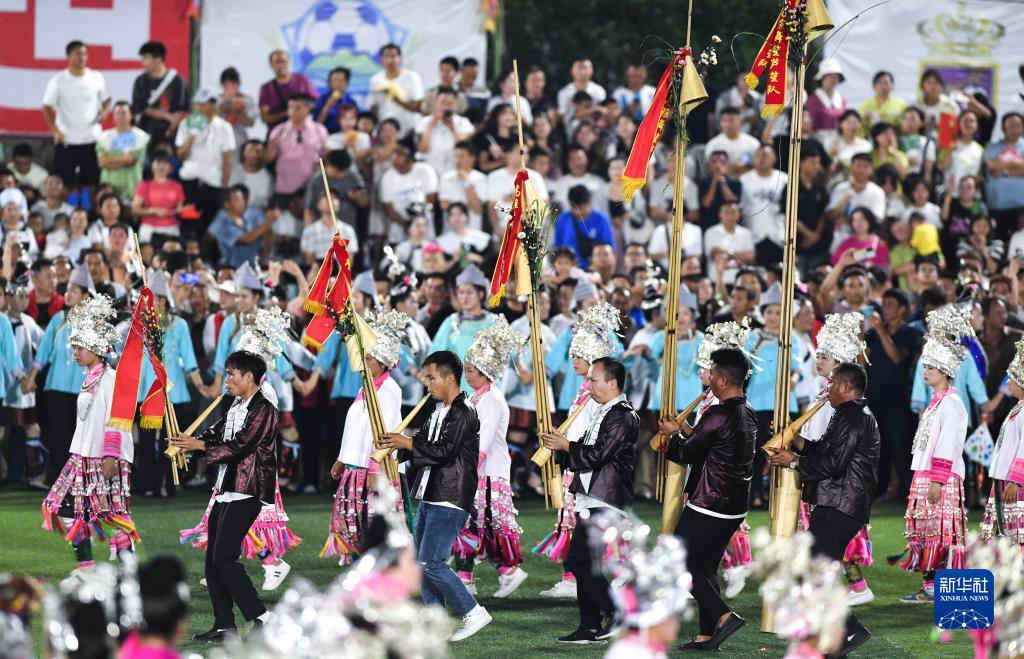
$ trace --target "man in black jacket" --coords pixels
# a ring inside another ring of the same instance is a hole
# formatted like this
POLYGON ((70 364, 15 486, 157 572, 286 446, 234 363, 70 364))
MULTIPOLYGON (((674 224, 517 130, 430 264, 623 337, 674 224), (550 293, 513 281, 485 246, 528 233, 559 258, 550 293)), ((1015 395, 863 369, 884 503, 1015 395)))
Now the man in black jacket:
MULTIPOLYGON (((880 452, 880 438, 877 423, 863 396, 867 386, 867 376, 863 366, 842 362, 832 373, 828 396, 834 411, 826 431, 819 441, 811 442, 797 436, 790 445, 796 450, 778 450, 771 458, 772 464, 798 470, 803 484, 802 499, 814 507, 810 520, 809 530, 814 538, 813 551, 838 561, 842 560, 848 543, 869 520, 880 452)), ((869 639, 871 633, 851 614, 847 620, 847 631, 843 647, 829 657, 843 657, 869 639)))
POLYGON ((461 389, 462 364, 457 355, 449 350, 431 353, 426 359, 421 372, 430 395, 438 402, 428 422, 411 438, 398 433, 390 433, 381 437, 381 447, 398 449, 399 462, 410 461, 419 471, 411 492, 420 501, 415 518, 413 532, 418 561, 423 567, 424 577, 421 594, 424 603, 450 607, 463 620, 450 640, 457 641, 470 637, 492 621, 491 616, 475 599, 447 562, 456 538, 464 527, 474 503, 478 479, 477 474, 480 423, 476 412, 461 389))
POLYGON ((732 611, 721 598, 717 570, 725 548, 747 514, 757 423, 756 414, 746 400, 742 389, 750 371, 750 361, 741 350, 730 348, 713 351, 710 388, 720 402, 708 409, 694 429, 685 424, 682 430, 671 420, 660 421, 660 430, 670 437, 666 458, 680 464, 699 465, 699 472, 689 474, 684 490, 688 500, 675 532, 683 540, 687 550, 687 564, 693 580, 692 592, 699 609, 699 634, 681 649, 716 651, 721 644, 745 624, 745 620, 732 611))
POLYGON ((236 604, 244 617, 254 623, 254 628, 261 627, 269 613, 239 560, 242 542, 264 505, 274 503, 277 464, 276 453, 279 425, 278 410, 261 393, 259 384, 267 368, 262 358, 249 352, 233 352, 225 362, 227 392, 235 398, 227 414, 197 438, 181 435, 170 443, 181 450, 205 451, 208 466, 219 470, 214 489, 218 492, 208 520, 208 543, 205 562, 205 576, 214 614, 213 628, 194 637, 202 641, 219 641, 237 632, 232 605, 236 604))
POLYGON ((588 377, 590 396, 601 406, 595 413, 586 433, 579 442, 569 442, 565 436, 557 432, 544 433, 540 436, 546 448, 566 454, 561 458, 565 467, 575 472, 569 491, 575 495, 576 524, 563 566, 576 577, 580 623, 575 631, 557 640, 564 643, 583 644, 602 643, 617 632, 613 627, 614 605, 610 598, 609 583, 595 564, 590 545, 588 526, 591 513, 601 510, 624 516, 633 502, 633 477, 635 448, 639 431, 639 418, 622 392, 625 379, 625 367, 620 361, 605 357, 592 362, 588 377), (608 621, 602 625, 602 612, 608 621))

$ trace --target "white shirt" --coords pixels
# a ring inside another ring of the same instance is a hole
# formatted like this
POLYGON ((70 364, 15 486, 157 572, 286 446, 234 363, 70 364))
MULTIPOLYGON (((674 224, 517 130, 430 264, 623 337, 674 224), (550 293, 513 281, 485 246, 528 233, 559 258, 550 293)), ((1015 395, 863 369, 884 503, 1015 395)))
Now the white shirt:
MULTIPOLYGON (((250 172, 240 165, 233 166, 230 180, 230 184, 244 184, 249 190, 249 206, 260 209, 266 209, 273 194, 273 177, 265 167, 260 167, 256 172, 250 172)), ((274 234, 278 234, 278 225, 281 221, 280 217, 273 225, 274 234)))
MULTIPOLYGON (((648 252, 652 258, 656 258, 663 267, 667 268, 669 263, 668 254, 670 247, 670 234, 671 224, 663 223, 654 228, 648 246, 648 252)), ((682 229, 682 247, 684 256, 701 256, 703 252, 703 232, 700 226, 691 222, 684 222, 682 229)))
POLYGON ((465 181, 460 176, 456 169, 452 168, 446 171, 441 175, 439 183, 439 201, 451 203, 459 202, 465 204, 469 211, 468 226, 478 230, 483 229, 483 222, 482 213, 469 210, 466 191, 467 187, 472 187, 477 197, 484 206, 488 200, 488 176, 476 169, 471 169, 465 181))
POLYGON ((755 245, 766 238, 778 245, 782 245, 784 241, 784 216, 781 209, 780 200, 785 199, 788 174, 774 168, 768 175, 763 177, 755 170, 748 171, 738 178, 742 186, 741 206, 744 217, 744 223, 753 233, 755 245))
MULTIPOLYGON (((398 214, 404 218, 408 219, 408 206, 415 201, 424 201, 426 195, 436 193, 438 189, 438 177, 433 168, 423 162, 416 162, 408 173, 403 174, 394 168, 388 170, 382 178, 380 188, 380 199, 382 203, 389 203, 398 214)), ((401 227, 392 222, 388 222, 388 241, 393 244, 405 239, 405 230, 401 227)), ((428 221, 428 235, 433 235, 433 223, 428 221)))
MULTIPOLYGON (((240 397, 236 398, 229 409, 225 419, 224 436, 224 442, 233 442, 235 436, 244 426, 245 419, 248 412, 248 406, 252 399, 252 395, 243 402, 240 397)), ((228 465, 222 463, 219 467, 214 489, 218 493, 214 500, 221 503, 227 503, 252 497, 248 494, 237 492, 223 492, 223 482, 227 471, 228 465)))
POLYGON ((400 125, 400 133, 404 134, 412 130, 421 116, 419 113, 405 109, 395 101, 389 99, 387 92, 377 91, 391 84, 395 84, 403 91, 406 102, 420 101, 425 97, 421 78, 417 72, 407 69, 401 69, 397 77, 393 79, 387 77, 386 71, 380 71, 372 76, 369 83, 370 95, 370 107, 375 107, 379 122, 389 118, 395 119, 400 125))
POLYGON ((903 212, 902 219, 905 222, 909 222, 912 214, 916 212, 924 216, 926 222, 940 229, 943 227, 941 216, 941 210, 938 205, 927 201, 923 207, 908 206, 903 212))
POLYGON ((568 193, 571 188, 582 185, 591 193, 591 204, 594 209, 606 214, 608 207, 608 182, 596 175, 588 172, 579 178, 566 171, 557 181, 557 186, 553 193, 553 202, 557 204, 560 211, 569 210, 568 193))
MULTIPOLYGON (((665 175, 653 180, 648 186, 651 207, 669 211, 673 208, 674 198, 674 182, 671 176, 665 175)), ((684 175, 683 195, 684 211, 696 211, 700 210, 699 199, 699 186, 689 177, 684 175)))
POLYGON ((215 116, 203 128, 190 128, 188 118, 179 123, 175 139, 175 147, 181 147, 186 143, 190 134, 195 134, 196 138, 192 145, 189 155, 180 168, 179 175, 182 180, 196 180, 216 188, 222 187, 223 162, 222 157, 225 152, 233 152, 236 147, 234 131, 231 125, 221 117, 215 116))
MULTIPOLYGON (((454 168, 454 148, 458 139, 457 134, 464 135, 471 135, 475 129, 472 124, 466 117, 459 115, 453 115, 452 120, 455 132, 444 122, 436 122, 431 130, 427 153, 420 154, 424 161, 433 167, 436 173, 440 174, 454 168)), ((415 132, 417 139, 426 132, 434 120, 433 116, 426 116, 419 119, 415 126, 415 132)))
MULTIPOLYGON (((604 404, 599 406, 590 421, 585 437, 581 440, 586 445, 591 445, 595 443, 603 420, 609 411, 618 403, 626 400, 625 394, 621 394, 604 404)), ((597 508, 606 508, 620 514, 625 515, 623 511, 595 498, 580 493, 575 495, 575 508, 576 512, 587 511, 597 508)), ((580 474, 581 482, 585 490, 589 492, 593 474, 592 470, 580 474)), ((580 516, 589 518, 589 513, 580 516)), ((588 404, 592 402, 597 403, 588 398, 588 404)))
POLYGON ((733 139, 722 133, 710 139, 705 147, 705 153, 708 157, 717 151, 722 151, 727 154, 729 163, 733 165, 752 165, 754 156, 757 150, 761 145, 760 141, 748 133, 741 132, 733 139))
POLYGON ((508 480, 510 477, 511 459, 507 444, 507 433, 510 413, 508 405, 499 388, 492 383, 474 404, 480 421, 480 437, 479 452, 484 455, 483 467, 479 475, 480 477, 497 478, 508 480))
POLYGON ((851 197, 849 203, 850 211, 861 206, 867 207, 880 220, 885 217, 886 200, 884 191, 875 183, 868 181, 864 189, 859 192, 854 191, 851 182, 845 181, 836 185, 831 192, 828 210, 838 208, 843 202, 847 195, 851 197))
POLYGON ((134 446, 130 433, 109 429, 106 424, 110 417, 110 409, 113 397, 115 374, 113 367, 105 367, 95 387, 80 392, 77 399, 75 431, 69 449, 69 453, 89 458, 104 458, 105 433, 110 432, 118 432, 121 436, 120 452, 119 459, 130 462, 134 461, 134 446))
MULTIPOLYGON (((714 281, 718 275, 714 263, 713 256, 714 250, 731 251, 735 253, 753 252, 755 244, 752 232, 744 226, 736 226, 733 232, 729 233, 722 224, 715 224, 704 233, 704 248, 708 264, 708 275, 714 281)), ((731 283, 735 278, 735 268, 730 268, 724 275, 725 283, 731 283)))
POLYGON ((366 133, 358 130, 356 134, 354 147, 349 143, 347 134, 340 131, 329 135, 325 144, 325 151, 329 151, 346 149, 354 159, 356 151, 368 151, 372 146, 370 136, 366 133))
POLYGON ((963 478, 965 474, 963 451, 966 439, 969 419, 967 411, 962 401, 955 392, 945 396, 932 411, 926 410, 923 414, 912 447, 912 461, 911 470, 916 471, 931 471, 933 459, 949 460, 952 464, 951 473, 963 478), (927 433, 927 442, 918 448, 917 434, 927 433))
MULTIPOLYGON (((803 427, 799 433, 800 436, 809 441, 820 441, 826 432, 834 412, 834 409, 827 399, 822 406, 808 422, 803 427)), ((813 400, 811 404, 817 403, 813 400)))
MULTIPOLYGON (((573 112, 573 96, 579 91, 574 82, 570 82, 561 89, 557 95, 557 105, 559 113, 568 120, 573 112)), ((607 92, 603 87, 592 81, 588 81, 585 91, 591 97, 595 106, 601 103, 607 96, 607 92)))
MULTIPOLYGON (((511 208, 514 193, 516 170, 510 173, 506 167, 502 167, 487 174, 487 205, 499 204, 504 208, 511 208)), ((534 170, 527 168, 529 182, 535 189, 539 197, 546 202, 550 201, 548 190, 542 176, 534 170)), ((507 212, 501 211, 497 213, 498 225, 494 231, 499 234, 503 230, 509 216, 507 212)))
POLYGON ((111 100, 102 73, 86 67, 82 75, 73 75, 67 68, 57 74, 48 81, 42 100, 43 105, 52 107, 56 112, 55 124, 60 132, 64 134, 66 145, 94 144, 101 130, 99 119, 104 102, 111 100))
MULTIPOLYGON (((341 445, 337 460, 345 464, 363 468, 369 467, 370 459, 374 444, 365 398, 362 398, 352 404, 347 414, 344 426, 341 445)), ((388 376, 377 390, 377 396, 384 419, 385 430, 391 432, 401 423, 401 404, 402 392, 395 380, 388 376)))
POLYGON ((457 256, 464 246, 478 252, 484 252, 492 242, 491 234, 469 228, 467 235, 463 236, 459 236, 451 231, 447 231, 438 237, 436 241, 447 254, 457 256))
POLYGON ((655 87, 645 84, 637 92, 624 87, 618 87, 613 92, 613 97, 618 103, 621 109, 625 111, 634 100, 639 100, 642 113, 646 114, 649 110, 656 92, 655 87))
POLYGON ((1024 460, 1024 442, 1021 437, 1024 433, 1024 414, 1020 413, 1024 403, 1018 402, 1004 421, 996 441, 988 471, 990 478, 1003 481, 1010 480, 1009 476, 1016 460, 1024 460))
POLYGON ((46 169, 34 162, 31 162, 29 171, 24 174, 20 173, 13 165, 9 169, 19 184, 27 184, 41 191, 46 178, 50 175, 46 169))
POLYGON ((947 170, 947 176, 952 175, 953 179, 951 190, 953 198, 959 198, 959 181, 966 176, 977 176, 981 171, 984 153, 984 146, 974 141, 966 145, 958 143, 952 150, 950 164, 947 170))

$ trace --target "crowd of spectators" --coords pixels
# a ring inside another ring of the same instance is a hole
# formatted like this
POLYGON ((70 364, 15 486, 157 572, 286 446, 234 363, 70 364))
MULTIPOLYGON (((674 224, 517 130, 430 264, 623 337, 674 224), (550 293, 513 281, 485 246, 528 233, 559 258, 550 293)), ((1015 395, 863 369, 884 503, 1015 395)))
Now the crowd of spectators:
MULTIPOLYGON (((42 108, 57 145, 53 162, 42 163, 28 144, 17 144, 0 176, 4 277, 29 269, 32 289, 23 311, 42 327, 59 310, 71 267, 85 262, 94 281, 122 295, 138 242, 144 264, 170 273, 176 312, 189 322, 203 379, 217 340, 209 320, 233 311, 232 272, 245 263, 254 265, 301 331, 305 290, 337 230, 348 240, 354 273, 370 272, 378 284, 368 303, 404 308, 422 329, 421 358, 449 314, 470 318, 485 313, 478 285, 456 286, 456 276, 472 266, 491 273, 507 218, 524 141, 530 179, 554 212, 544 308, 554 339, 570 331, 579 310, 601 299, 618 307, 623 321, 619 339, 631 371, 627 391, 640 409, 648 409, 660 374, 653 342, 665 319, 655 300, 668 268, 675 136, 667 130, 649 165, 648 185, 627 202, 619 179, 640 121, 654 94, 645 65, 628 65, 621 88, 605 89, 586 56, 573 61, 569 83, 552 90, 541 66, 524 71, 521 124, 515 113, 515 81, 509 71, 483 86, 479 61, 446 57, 439 62, 439 83, 426 90, 418 73, 404 67, 399 46, 383 46, 365 104, 348 91, 352 72, 337 67, 319 90, 280 49, 268 54, 269 79, 257 88, 231 67, 222 72, 219 87, 189 92, 189 83, 166 65, 164 45, 148 41, 139 51, 143 67, 129 99, 111 99, 101 72, 88 68, 88 45, 68 43, 68 67, 48 82, 42 108), (406 267, 405 292, 397 295, 387 276, 397 262, 406 267)), ((795 323, 794 412, 811 401, 822 384, 813 371, 813 335, 827 313, 863 312, 870 361, 868 398, 879 422, 884 449, 879 494, 906 497, 915 416, 929 400, 917 363, 927 310, 958 300, 975 306, 977 336, 957 382, 977 424, 989 423, 994 436, 1011 403, 1000 392, 1002 373, 1024 326, 1020 281, 1024 259, 1024 122, 1019 111, 997 111, 983 91, 951 89, 935 69, 922 73, 917 98, 896 98, 891 74, 881 70, 870 80, 847 80, 835 60, 825 60, 814 75, 805 111, 798 181, 787 180, 788 115, 761 119, 762 97, 738 76, 733 87, 709 90, 713 99, 690 116, 683 202, 682 282, 694 301, 682 312, 684 340, 695 341, 706 324, 734 318, 756 328, 751 350, 762 360, 754 409, 765 414, 773 407, 775 336, 780 324, 773 284, 780 281, 786 185, 799 185, 798 232, 799 293, 795 323), (853 85, 874 90, 857 108, 847 104, 843 93, 853 85)), ((341 434, 322 409, 342 402, 327 370, 309 387, 301 368, 295 410, 303 443, 338 442, 341 434)), ((514 322, 523 315, 523 301, 511 294, 495 312, 514 322)), ((314 461, 300 480, 307 489, 323 488, 323 467, 314 461)), ((521 459, 516 490, 533 490, 537 483, 521 459)), ((562 414, 560 387, 569 383, 564 366, 549 371, 562 414)), ((513 450, 529 452, 529 433, 524 427, 513 450)), ((695 377, 695 364, 679 364, 679 379, 695 377)))

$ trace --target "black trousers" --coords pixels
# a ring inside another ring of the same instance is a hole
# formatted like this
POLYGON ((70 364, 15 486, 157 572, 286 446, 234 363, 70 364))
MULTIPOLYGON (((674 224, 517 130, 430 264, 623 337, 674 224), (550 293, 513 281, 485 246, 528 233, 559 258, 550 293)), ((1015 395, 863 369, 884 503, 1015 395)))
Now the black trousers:
MULTIPOLYGON (((833 507, 821 506, 816 506, 811 513, 809 531, 813 538, 812 553, 824 555, 837 561, 842 561, 848 544, 864 525, 859 521, 833 507)), ((847 634, 852 633, 861 627, 860 621, 851 612, 847 618, 846 624, 847 634)))
POLYGON ((914 419, 900 397, 869 398, 869 405, 876 414, 881 442, 879 459, 877 493, 882 495, 890 488, 893 472, 896 479, 896 494, 898 499, 906 499, 909 494, 912 479, 911 462, 911 439, 914 433, 914 419))
MULTIPOLYGON (((171 497, 175 496, 175 488, 173 481, 171 461, 164 456, 163 451, 167 448, 166 434, 163 428, 159 430, 147 430, 140 427, 138 448, 136 453, 137 471, 135 477, 135 487, 136 491, 143 494, 151 492, 159 496, 162 486, 166 485, 167 495, 171 497)), ((175 415, 179 422, 187 420, 182 414, 185 405, 174 405, 175 415)), ((187 478, 184 474, 180 473, 180 477, 187 478)))
POLYGON ((742 522, 742 518, 721 518, 701 513, 686 506, 674 531, 683 541, 687 553, 686 562, 692 578, 692 593, 699 609, 699 635, 713 635, 719 619, 731 610, 721 597, 717 573, 723 554, 731 538, 742 522))
POLYGON ((235 625, 232 604, 237 605, 244 618, 250 622, 267 611, 253 584, 239 560, 243 538, 256 520, 263 504, 256 498, 250 497, 227 503, 215 502, 209 517, 209 536, 205 559, 205 576, 214 613, 214 629, 234 629, 235 625))
POLYGON ((563 568, 575 575, 577 586, 577 599, 580 616, 580 627, 595 631, 602 629, 602 612, 611 617, 616 609, 610 597, 610 584, 601 571, 600 564, 596 564, 588 539, 589 534, 588 521, 577 514, 575 527, 569 545, 563 568))
POLYGON ((768 493, 764 471, 767 464, 767 456, 761 448, 771 437, 771 428, 774 414, 772 410, 756 412, 758 431, 755 446, 750 494, 751 501, 757 498, 765 500, 768 493))
POLYGON ((45 396, 45 409, 41 415, 47 418, 46 425, 47 429, 42 441, 49 452, 49 470, 47 482, 52 483, 58 476, 68 460, 70 445, 75 431, 77 420, 77 394, 73 394, 54 391, 46 391, 45 396))

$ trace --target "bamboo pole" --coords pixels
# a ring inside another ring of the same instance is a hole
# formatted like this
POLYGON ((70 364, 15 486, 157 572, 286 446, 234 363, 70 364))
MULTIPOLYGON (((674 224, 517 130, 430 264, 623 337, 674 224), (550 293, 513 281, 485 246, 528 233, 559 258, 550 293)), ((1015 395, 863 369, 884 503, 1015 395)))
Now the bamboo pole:
MULTIPOLYGON (((402 433, 412 422, 431 397, 428 393, 417 404, 392 432, 395 433, 402 433)), ((394 452, 381 448, 374 451, 371 456, 372 461, 379 463, 394 452)))
MULTIPOLYGON (((781 309, 782 323, 780 327, 773 433, 781 433, 789 424, 790 373, 796 264, 797 209, 806 63, 807 47, 805 43, 793 85, 793 98, 791 110, 788 174, 790 182, 787 186, 781 309)), ((800 483, 798 474, 794 470, 774 466, 771 471, 769 506, 771 537, 775 540, 791 537, 795 533, 799 516, 800 483)), ((761 632, 775 633, 775 609, 766 603, 762 606, 761 632)))

